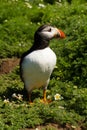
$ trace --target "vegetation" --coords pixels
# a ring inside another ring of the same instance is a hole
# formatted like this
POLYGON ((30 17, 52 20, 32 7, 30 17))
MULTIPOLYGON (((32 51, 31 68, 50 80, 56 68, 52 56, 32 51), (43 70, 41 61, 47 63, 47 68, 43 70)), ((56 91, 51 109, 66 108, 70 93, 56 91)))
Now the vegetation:
POLYGON ((52 102, 49 104, 43 105, 45 104, 39 104, 39 99, 38 97, 42 98, 42 89, 38 90, 34 90, 32 95, 33 95, 32 99, 36 103, 30 106, 26 100, 26 98, 23 94, 23 84, 20 79, 19 74, 19 66, 16 67, 12 72, 8 74, 4 74, 0 76, 0 130, 15 130, 23 128, 27 128, 34 127, 38 125, 50 123, 57 123, 64 126, 64 125, 69 124, 72 130, 79 126, 83 129, 86 130, 87 126, 87 43, 87 4, 86 0, 81 1, 81 0, 77 1, 73 0, 69 1, 63 0, 62 2, 58 2, 58 0, 53 0, 50 4, 50 0, 24 0, 4 0, 0 2, 0 58, 9 58, 16 57, 20 58, 23 52, 30 48, 33 42, 33 36, 35 31, 40 25, 45 24, 50 24, 55 26, 63 30, 66 35, 66 39, 57 41, 58 40, 53 40, 50 44, 51 48, 53 49, 57 56, 57 65, 51 77, 51 80, 47 92, 47 97, 52 99, 52 102), (60 98, 56 101, 54 97, 56 94, 60 94, 60 98))

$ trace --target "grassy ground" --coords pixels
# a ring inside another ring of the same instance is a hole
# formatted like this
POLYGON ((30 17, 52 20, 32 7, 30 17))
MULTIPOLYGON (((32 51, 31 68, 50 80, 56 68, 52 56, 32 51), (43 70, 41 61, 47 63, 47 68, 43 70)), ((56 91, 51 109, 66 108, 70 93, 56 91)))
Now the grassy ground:
POLYGON ((54 130, 60 127, 61 129, 65 128, 71 130, 75 129, 76 130, 87 130, 87 43, 87 2, 83 1, 83 4, 81 1, 77 2, 73 0, 71 6, 66 2, 61 3, 49 4, 40 0, 27 2, 21 0, 15 1, 8 0, 8 2, 5 0, 0 2, 0 59, 0 118, 0 130, 18 130, 36 128, 44 130, 54 130), (51 24, 63 30, 66 34, 66 39, 61 41, 52 41, 50 45, 53 50, 57 56, 57 65, 51 77, 47 92, 47 98, 51 98, 52 102, 49 104, 44 104, 39 102, 43 95, 42 89, 38 90, 34 90, 32 94, 32 99, 34 102, 33 106, 29 104, 26 97, 27 97, 23 90, 23 84, 21 81, 19 71, 19 59, 22 53, 28 49, 32 45, 33 41, 33 36, 36 29, 41 25, 46 23, 47 24, 51 24), (55 100, 55 95, 56 97, 58 93, 60 97, 55 100), (12 58, 16 56, 16 59, 12 58))
MULTIPOLYGON (((78 91, 78 87, 70 83, 61 82, 60 80, 53 77, 51 79, 50 84, 47 91, 47 96, 49 99, 50 97, 52 101, 50 104, 46 104, 40 103, 40 98, 42 98, 42 89, 38 90, 34 90, 32 94, 32 99, 34 102, 33 106, 29 104, 27 99, 27 95, 24 94, 23 89, 23 84, 20 79, 19 74, 19 70, 17 65, 13 72, 11 72, 7 74, 4 74, 0 76, 0 86, 1 84, 0 91, 0 122, 1 130, 6 129, 16 129, 29 128, 34 127, 38 125, 44 125, 44 126, 50 123, 53 123, 57 125, 54 127, 53 128, 57 129, 56 127, 63 127, 67 129, 77 129, 75 130, 82 128, 82 129, 86 129, 86 118, 84 114, 83 114, 86 110, 84 102, 83 104, 82 96, 84 100, 84 93, 86 93, 87 89, 79 89, 78 91), (60 94, 60 97, 56 100, 54 96, 57 94, 60 94), (78 101, 78 105, 77 103, 78 101), (81 105, 82 103, 82 107, 81 105)), ((46 127, 50 129, 53 127, 51 125, 46 127)), ((6 62, 4 66, 7 65, 6 62)), ((8 66, 10 66, 11 62, 10 63, 8 66)), ((45 129, 47 128, 41 127, 45 129)), ((13 59, 12 62, 13 64, 13 59)))

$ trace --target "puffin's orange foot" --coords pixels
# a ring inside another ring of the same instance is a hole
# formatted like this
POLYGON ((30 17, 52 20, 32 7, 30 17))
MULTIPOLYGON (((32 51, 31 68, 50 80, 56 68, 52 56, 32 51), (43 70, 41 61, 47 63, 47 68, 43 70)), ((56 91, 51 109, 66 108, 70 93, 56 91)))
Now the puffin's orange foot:
POLYGON ((40 99, 40 102, 43 103, 47 104, 53 101, 49 100, 40 99))
POLYGON ((40 102, 43 103, 47 103, 47 100, 41 99, 40 98, 40 102))

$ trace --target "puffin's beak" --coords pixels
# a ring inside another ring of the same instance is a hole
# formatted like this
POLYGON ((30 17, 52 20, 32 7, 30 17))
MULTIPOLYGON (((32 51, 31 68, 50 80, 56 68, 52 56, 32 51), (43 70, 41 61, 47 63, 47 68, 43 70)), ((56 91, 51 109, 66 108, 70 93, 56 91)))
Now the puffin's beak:
POLYGON ((59 38, 65 38, 66 37, 64 32, 63 31, 58 29, 58 32, 59 38))

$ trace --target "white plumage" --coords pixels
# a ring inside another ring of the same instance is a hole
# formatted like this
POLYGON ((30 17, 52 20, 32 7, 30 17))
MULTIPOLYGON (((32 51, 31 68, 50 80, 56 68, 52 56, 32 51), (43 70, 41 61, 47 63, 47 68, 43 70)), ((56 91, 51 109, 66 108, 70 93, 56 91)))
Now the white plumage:
POLYGON ((32 91, 33 89, 38 88, 42 86, 43 87, 47 87, 47 86, 49 82, 50 76, 56 64, 56 56, 54 52, 48 47, 47 48, 40 50, 33 51, 33 52, 27 55, 24 59, 22 63, 22 68, 26 68, 24 69, 23 70, 23 78, 25 81, 25 85, 28 92, 32 91))

